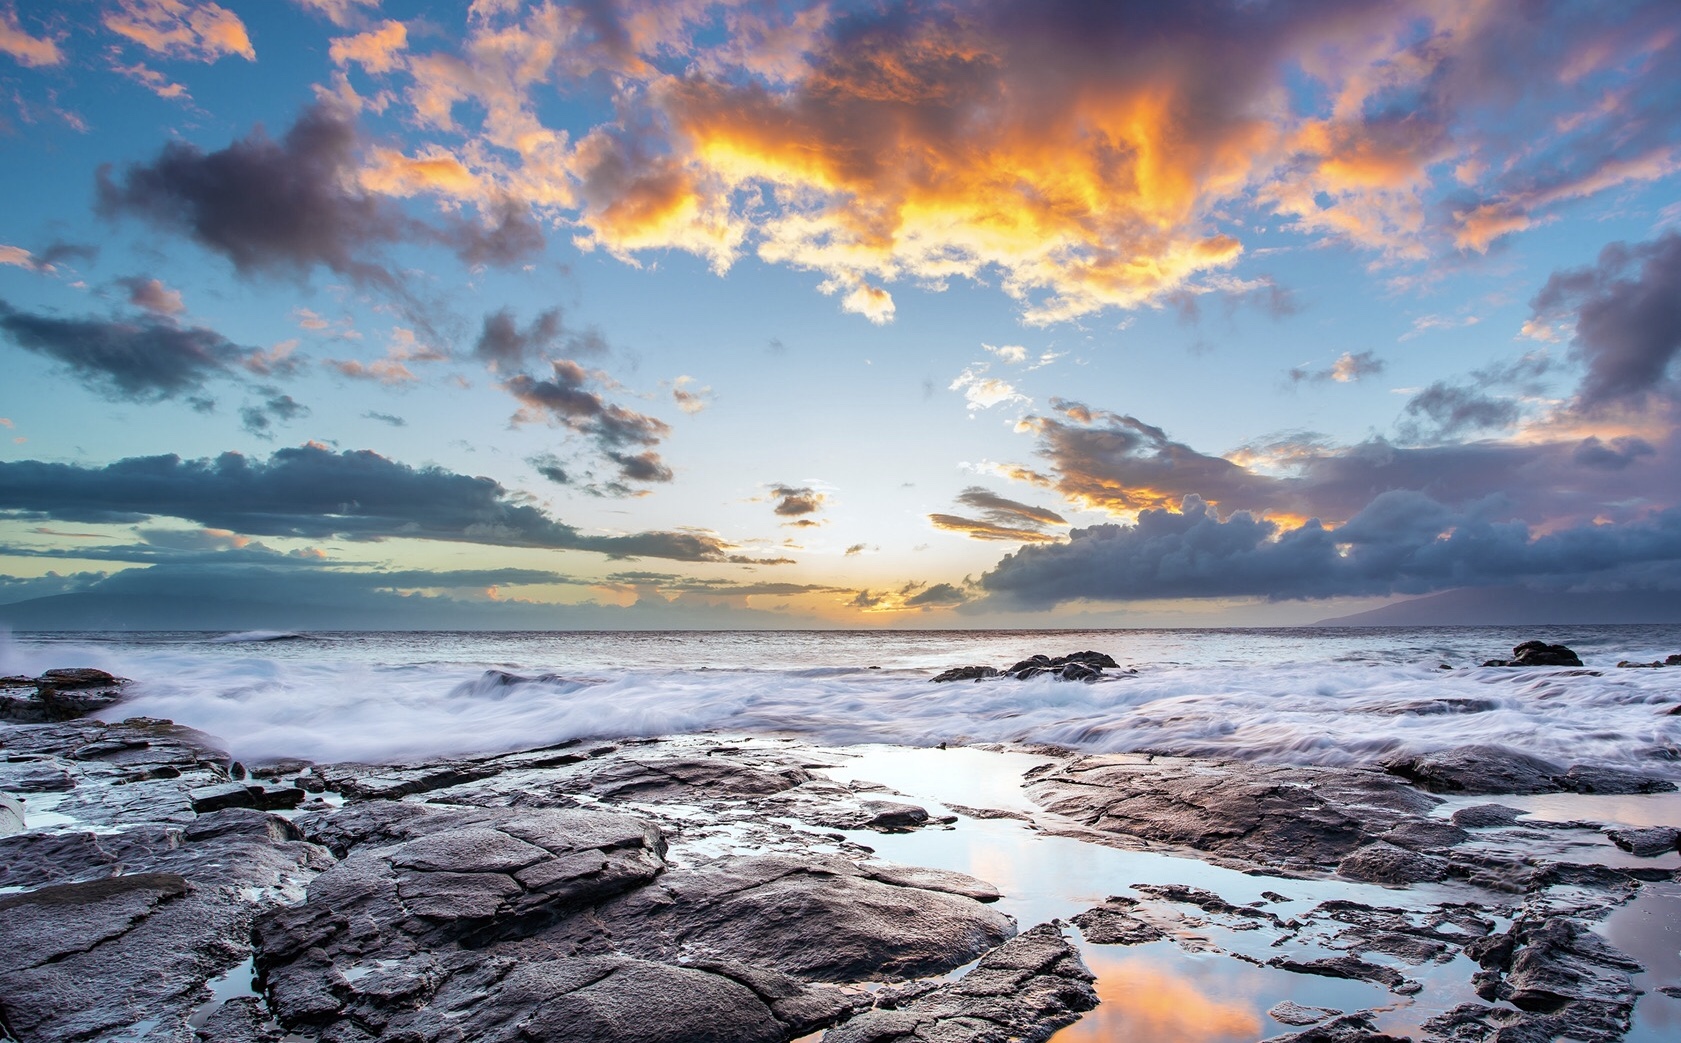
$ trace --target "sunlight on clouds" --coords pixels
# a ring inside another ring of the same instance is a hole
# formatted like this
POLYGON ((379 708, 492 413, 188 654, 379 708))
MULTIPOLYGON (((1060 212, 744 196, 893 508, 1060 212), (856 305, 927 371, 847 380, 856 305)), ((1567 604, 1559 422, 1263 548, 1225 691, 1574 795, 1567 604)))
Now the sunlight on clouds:
POLYGON ((402 66, 405 60, 403 54, 407 47, 407 29, 401 21, 388 20, 375 30, 333 40, 329 48, 329 54, 334 63, 343 66, 351 62, 359 63, 369 74, 387 73, 402 66))
POLYGON ((64 55, 54 40, 32 36, 23 29, 14 10, 0 8, 0 52, 7 54, 25 67, 41 67, 58 65, 64 61, 64 55))
POLYGON ((169 57, 212 62, 225 55, 237 55, 254 62, 256 55, 244 24, 236 14, 214 3, 183 0, 119 0, 117 9, 105 15, 103 23, 110 31, 141 45, 152 52, 169 57))

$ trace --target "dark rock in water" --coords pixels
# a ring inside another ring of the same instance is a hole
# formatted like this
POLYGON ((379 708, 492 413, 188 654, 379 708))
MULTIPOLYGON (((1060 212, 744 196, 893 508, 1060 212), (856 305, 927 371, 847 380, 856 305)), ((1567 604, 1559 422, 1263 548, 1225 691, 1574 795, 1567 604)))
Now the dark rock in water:
POLYGON ((1039 775, 1028 788, 1029 795, 1049 809, 1100 831, 1191 848, 1213 855, 1281 868, 1321 870, 1335 865, 1379 835, 1409 823, 1420 823, 1439 800, 1378 771, 1159 760, 1148 762, 1088 756, 1039 775))
POLYGON ((1521 809, 1495 804, 1485 804, 1459 809, 1452 814, 1451 819, 1455 825, 1465 828, 1505 827, 1514 825, 1521 816, 1528 813, 1521 809))
POLYGON ((1681 830, 1671 827, 1610 829, 1605 832, 1616 846, 1639 857, 1652 857, 1676 851, 1681 840, 1681 830))
POLYGON ((1664 661, 1666 666, 1681 666, 1681 653, 1667 655, 1664 661))
POLYGON ((1371 1015, 1364 1011, 1337 1017, 1300 1032, 1268 1038, 1267 1043, 1411 1043, 1411 1037, 1399 1037, 1377 1032, 1371 1015))
POLYGON ((1117 661, 1106 654, 1094 651, 1083 651, 1056 657, 1037 654, 1018 662, 1001 672, 989 666, 967 666, 951 668, 932 678, 932 682, 946 682, 962 680, 979 680, 1000 676, 1024 680, 1047 673, 1063 681, 1090 681, 1103 677, 1104 668, 1118 669, 1117 661))
POLYGON ((1381 984, 1398 994, 1409 995, 1419 991, 1419 983, 1408 980, 1395 968, 1366 961, 1349 955, 1307 960, 1279 956, 1267 961, 1267 965, 1295 972, 1342 979, 1368 981, 1381 984))
POLYGON ((1269 1009, 1267 1015, 1280 1023, 1295 1026, 1313 1025, 1343 1013, 1339 1010, 1319 1007, 1305 1007, 1289 1001, 1284 1001, 1269 1009))
POLYGON ((1636 993, 1631 974, 1641 969, 1639 964, 1578 922, 1545 913, 1520 916, 1508 932, 1479 939, 1464 947, 1466 955, 1478 961, 1484 970, 1478 975, 1478 992, 1485 1000, 1506 1000, 1523 1013, 1515 1016, 1511 1010, 1463 1005, 1433 1020, 1430 1028, 1462 1030, 1448 1038, 1572 1039, 1593 1043, 1612 1043, 1628 1032, 1636 993), (1485 1029, 1504 1026, 1498 1036, 1474 1034, 1479 1023, 1485 1029))
POLYGON ((1433 792, 1473 794, 1529 794, 1562 792, 1627 794, 1672 791, 1676 786, 1666 780, 1608 768, 1577 766, 1566 769, 1547 760, 1504 747, 1489 745, 1472 745, 1424 754, 1399 757, 1383 763, 1385 769, 1433 792))
POLYGON ((46 723, 72 720, 105 710, 121 701, 124 688, 130 681, 96 669, 50 669, 37 678, 14 676, 0 678, 0 720, 21 723, 46 723))
POLYGON ((288 810, 301 804, 306 795, 302 789, 289 786, 269 788, 260 784, 240 782, 230 782, 222 784, 190 790, 188 794, 193 810, 201 815, 227 808, 249 808, 263 810, 288 810))
POLYGON ((1078 927, 1087 941, 1096 944, 1132 945, 1150 943, 1166 936, 1160 929, 1138 917, 1134 911, 1138 904, 1136 900, 1118 896, 1108 899, 1104 904, 1085 911, 1073 917, 1072 922, 1078 927))
POLYGON ((1513 659, 1491 659, 1484 662, 1483 666, 1516 667, 1568 666, 1579 667, 1583 665, 1577 654, 1566 646, 1530 640, 1513 647, 1513 659))
POLYGON ((901 1002, 890 995, 871 1010, 824 1034, 822 1043, 1040 1043, 1098 1004, 1092 976, 1057 926, 1041 923, 987 954, 962 978, 915 994, 901 1002))

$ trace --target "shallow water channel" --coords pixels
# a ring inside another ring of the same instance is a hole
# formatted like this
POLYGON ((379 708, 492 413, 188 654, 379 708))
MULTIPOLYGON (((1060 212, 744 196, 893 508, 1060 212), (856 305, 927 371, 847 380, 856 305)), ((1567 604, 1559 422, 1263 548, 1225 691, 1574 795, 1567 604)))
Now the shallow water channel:
MULTIPOLYGON (((1376 907, 1423 909, 1442 903, 1476 903, 1486 893, 1462 884, 1419 885, 1398 889, 1331 879, 1314 880, 1252 875, 1173 855, 1127 851, 1039 831, 1025 817, 1048 818, 1022 791, 1023 773, 1050 760, 1029 754, 980 750, 860 746, 844 748, 845 763, 819 771, 838 782, 865 780, 886 785, 939 815, 957 814, 956 826, 885 835, 859 830, 847 834, 888 861, 960 871, 991 882, 1005 894, 997 906, 1026 927, 1052 919, 1066 920, 1117 894, 1158 901, 1130 890, 1135 884, 1183 884, 1212 891, 1234 905, 1254 905, 1287 920, 1334 898, 1376 907)), ((1102 1005, 1054 1036, 1055 1043, 1094 1043, 1123 1040, 1173 1040, 1195 1043, 1251 1041, 1300 1030, 1270 1014, 1283 1002, 1349 1012, 1373 1009, 1380 1031, 1422 1038, 1421 1022, 1447 1009, 1476 999, 1469 985, 1475 965, 1461 956, 1447 963, 1414 965, 1368 953, 1369 962, 1390 963, 1423 987, 1413 996, 1397 996, 1377 984, 1304 974, 1258 965, 1278 955, 1307 960, 1339 953, 1313 945, 1310 932, 1281 943, 1277 931, 1231 929, 1191 906, 1180 906, 1186 915, 1169 939, 1133 946, 1092 944, 1068 927, 1096 981, 1102 1005)), ((1681 1001, 1656 991, 1657 986, 1681 982, 1681 884, 1647 885, 1634 901, 1616 911, 1596 929, 1647 967, 1635 983, 1647 992, 1637 1003, 1630 1043, 1673 1041, 1681 1029, 1681 1001)), ((1610 824, 1643 825, 1674 822, 1681 803, 1674 795, 1627 798, 1497 798, 1548 818, 1596 819, 1610 824)), ((1622 853, 1605 841, 1600 861, 1615 864, 1622 853)), ((1670 856, 1641 863, 1660 866, 1679 859, 1670 856)))

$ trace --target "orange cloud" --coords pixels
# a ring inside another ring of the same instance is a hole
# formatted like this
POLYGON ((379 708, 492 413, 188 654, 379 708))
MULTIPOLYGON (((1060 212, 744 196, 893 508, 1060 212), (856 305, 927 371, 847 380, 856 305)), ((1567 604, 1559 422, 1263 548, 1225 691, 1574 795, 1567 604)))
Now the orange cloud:
POLYGON ((30 68, 57 65, 64 61, 64 55, 54 40, 30 36, 22 27, 14 11, 9 9, 0 9, 0 51, 9 55, 20 64, 30 68))
POLYGON ((333 40, 329 47, 329 54, 334 63, 343 66, 351 62, 359 63, 370 74, 388 73, 402 66, 405 61, 404 53, 407 48, 407 29, 401 21, 388 20, 375 30, 333 40))
POLYGON ((254 62, 256 55, 244 24, 236 14, 214 3, 183 0, 120 0, 116 9, 106 14, 102 22, 107 29, 158 54, 170 57, 212 62, 224 55, 238 55, 254 62))

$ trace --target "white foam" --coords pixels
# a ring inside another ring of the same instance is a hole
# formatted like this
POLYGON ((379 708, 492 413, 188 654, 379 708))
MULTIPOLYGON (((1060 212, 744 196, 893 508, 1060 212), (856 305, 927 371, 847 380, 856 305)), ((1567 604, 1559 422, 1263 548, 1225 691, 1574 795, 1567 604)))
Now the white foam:
MULTIPOLYGON (((1507 744, 1553 760, 1632 768, 1680 779, 1681 717, 1669 716, 1681 671, 1603 669, 1598 676, 1564 671, 1481 668, 1439 670, 1434 653, 1412 663, 1384 653, 1359 659, 1250 657, 1240 648, 1190 661, 1141 662, 1139 675, 1091 685, 1042 678, 930 684, 928 674, 883 657, 887 669, 824 665, 809 654, 786 659, 793 669, 570 667, 537 635, 515 649, 522 662, 415 661, 449 643, 406 635, 382 644, 373 635, 327 643, 238 646, 0 642, 0 672, 34 673, 48 666, 93 665, 137 680, 117 714, 169 718, 219 736, 239 757, 300 756, 323 760, 381 760, 505 750, 578 738, 668 735, 708 731, 796 735, 826 744, 1050 743, 1091 752, 1145 752, 1331 765, 1367 764, 1401 751, 1420 752, 1473 743, 1507 744), (516 683, 486 671, 493 666, 538 679, 516 683), (1471 707, 1479 712, 1418 712, 1471 707)), ((1089 646, 1057 635, 1015 640, 1021 654, 1089 646)), ((978 659, 947 648, 947 665, 978 659)))

